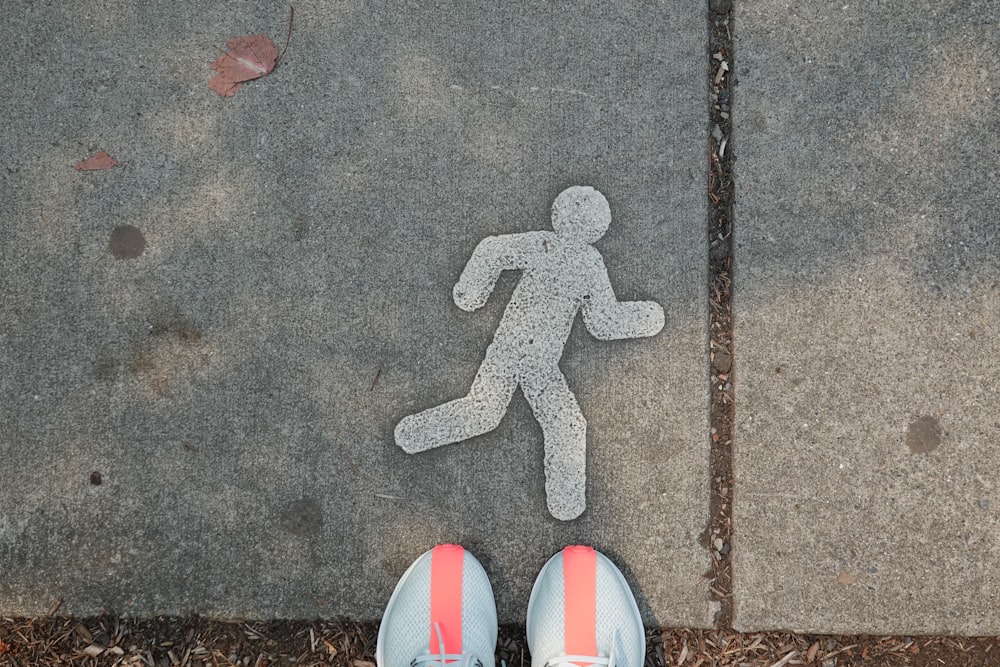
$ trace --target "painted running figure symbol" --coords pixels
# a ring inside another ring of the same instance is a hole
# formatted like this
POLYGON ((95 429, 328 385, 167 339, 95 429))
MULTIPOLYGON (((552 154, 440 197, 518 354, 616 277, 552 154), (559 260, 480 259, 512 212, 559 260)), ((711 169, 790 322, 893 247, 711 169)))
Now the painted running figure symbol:
POLYGON ((394 432, 397 445, 410 454, 465 440, 497 428, 518 385, 521 389, 543 431, 547 504, 551 515, 560 520, 576 519, 585 509, 586 420, 558 365, 578 310, 582 309, 585 326, 596 339, 607 340, 655 336, 664 326, 663 308, 654 301, 619 302, 615 297, 602 256, 591 244, 602 238, 611 223, 610 205, 600 192, 590 187, 572 186, 558 195, 552 206, 552 231, 538 231, 487 237, 478 244, 453 290, 455 304, 471 313, 485 304, 503 270, 522 270, 522 276, 503 315, 467 396, 401 419, 394 432))

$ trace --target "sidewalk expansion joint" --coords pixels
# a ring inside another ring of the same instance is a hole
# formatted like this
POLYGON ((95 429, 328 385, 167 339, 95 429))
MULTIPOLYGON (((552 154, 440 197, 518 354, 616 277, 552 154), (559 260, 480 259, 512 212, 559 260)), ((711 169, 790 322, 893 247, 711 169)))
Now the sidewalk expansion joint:
POLYGON ((731 629, 734 618, 733 586, 731 560, 733 471, 732 467, 733 391, 733 335, 731 301, 733 206, 734 187, 732 177, 733 148, 732 135, 732 90, 735 83, 732 32, 732 3, 727 0, 708 0, 708 52, 709 116, 707 196, 708 200, 709 294, 710 328, 709 343, 711 474, 710 521, 702 542, 711 554, 712 564, 709 587, 712 597, 721 606, 715 622, 719 629, 731 629))

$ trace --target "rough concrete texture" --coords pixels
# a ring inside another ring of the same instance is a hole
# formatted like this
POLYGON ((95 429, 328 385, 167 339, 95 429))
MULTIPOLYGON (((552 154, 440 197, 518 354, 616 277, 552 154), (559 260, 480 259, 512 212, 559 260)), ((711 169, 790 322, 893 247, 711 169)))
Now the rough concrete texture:
POLYGON ((1000 372, 1000 280, 998 231, 1000 140, 999 16, 993 1, 790 3, 769 1, 738 3, 736 26, 738 63, 736 273, 738 415, 735 454, 734 556, 737 628, 822 632, 999 634, 1000 588, 996 567, 1000 537, 1000 462, 996 380, 1000 372))
POLYGON ((708 521, 704 165, 704 5, 698 0, 664 4, 587 2, 557 11, 545 3, 296 3, 292 46, 274 73, 223 99, 208 90, 209 66, 229 36, 264 31, 283 44, 288 7, 273 3, 118 3, 84 0, 52 6, 24 2, 7 8, 2 34, 9 53, 0 68, 0 241, 0 354, 5 371, 0 378, 0 607, 6 614, 39 614, 61 597, 63 613, 188 613, 252 617, 378 616, 396 580, 413 558, 437 542, 460 541, 483 561, 495 585, 502 621, 521 621, 533 577, 548 557, 566 543, 587 542, 609 554, 634 584, 647 623, 706 626, 714 616, 703 574, 710 561, 697 539, 708 521), (597 342, 576 322, 560 366, 587 419, 587 511, 574 522, 558 522, 546 510, 541 430, 519 393, 496 431, 469 441, 410 456, 393 443, 393 428, 402 418, 466 393, 518 278, 508 271, 483 309, 467 314, 452 302, 452 289, 476 245, 487 236, 548 229, 555 195, 571 184, 594 186, 607 196, 614 220, 599 249, 619 300, 653 300, 665 308, 665 328, 655 338, 597 342), (102 148, 122 163, 111 171, 80 173, 71 167, 102 148))

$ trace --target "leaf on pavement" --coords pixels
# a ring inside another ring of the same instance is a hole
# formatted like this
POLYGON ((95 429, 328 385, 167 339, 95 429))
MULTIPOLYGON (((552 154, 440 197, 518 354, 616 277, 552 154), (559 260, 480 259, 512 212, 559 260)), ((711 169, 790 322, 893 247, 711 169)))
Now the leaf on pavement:
POLYGON ((836 579, 838 584, 845 585, 850 585, 854 584, 858 581, 858 577, 854 575, 848 573, 842 570, 836 579))
POLYGON ((117 166, 119 163, 106 152, 102 150, 89 158, 78 163, 73 167, 78 171, 105 170, 117 166))
POLYGON ((228 52, 221 55, 212 63, 212 68, 219 72, 209 80, 209 87, 220 95, 228 97, 234 95, 244 83, 264 76, 273 70, 278 60, 278 51, 272 40, 263 34, 229 38, 227 42, 228 52))

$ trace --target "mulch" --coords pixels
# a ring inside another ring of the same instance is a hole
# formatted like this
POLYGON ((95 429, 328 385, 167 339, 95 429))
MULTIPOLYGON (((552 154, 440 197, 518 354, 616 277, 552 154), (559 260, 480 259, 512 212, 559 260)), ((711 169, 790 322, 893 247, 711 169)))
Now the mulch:
POLYGON ((735 68, 731 27, 732 13, 731 3, 711 3, 708 18, 709 46, 707 68, 708 85, 710 90, 707 183, 710 336, 709 341, 711 411, 710 456, 711 471, 710 524, 700 543, 712 556, 712 574, 708 589, 721 606, 716 625, 721 628, 731 627, 734 615, 732 572, 730 562, 732 524, 731 492, 733 487, 732 449, 734 414, 733 360, 734 356, 731 293, 732 272, 734 185, 732 177, 733 145, 731 108, 735 83, 734 74, 735 68))
MULTIPOLYGON (((313 621, 231 622, 192 617, 129 619, 106 616, 88 619, 54 618, 0 618, 0 665, 15 667, 53 667, 57 666, 108 667, 373 667, 378 624, 343 621, 313 621)), ((647 631, 647 654, 644 667, 784 667, 788 665, 814 665, 824 667, 860 666, 965 667, 1000 664, 1000 642, 997 638, 818 636, 783 633, 743 634, 725 630, 657 629, 647 631)), ((501 626, 495 667, 529 667, 531 662, 522 626, 501 626)))

